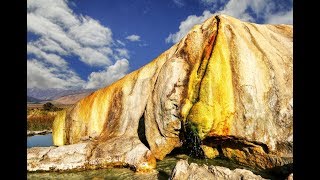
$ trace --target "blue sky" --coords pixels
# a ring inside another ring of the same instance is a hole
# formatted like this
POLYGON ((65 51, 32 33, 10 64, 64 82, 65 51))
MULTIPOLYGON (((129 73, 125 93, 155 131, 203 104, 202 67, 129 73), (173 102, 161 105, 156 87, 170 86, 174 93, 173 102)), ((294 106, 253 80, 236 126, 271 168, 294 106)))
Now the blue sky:
POLYGON ((68 0, 27 0, 27 78, 28 88, 61 88, 65 89, 84 88, 101 88, 148 63, 181 39, 194 25, 202 22, 216 13, 223 13, 242 20, 256 23, 285 24, 292 24, 292 0, 173 0, 68 0))

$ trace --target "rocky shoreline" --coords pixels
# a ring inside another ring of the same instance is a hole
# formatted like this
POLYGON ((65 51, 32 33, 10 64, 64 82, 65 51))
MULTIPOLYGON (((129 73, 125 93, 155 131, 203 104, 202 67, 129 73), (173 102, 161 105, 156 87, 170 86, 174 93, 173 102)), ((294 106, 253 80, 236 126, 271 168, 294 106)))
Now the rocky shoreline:
POLYGON ((52 133, 52 130, 48 130, 34 131, 29 131, 28 129, 27 134, 27 136, 42 135, 44 135, 52 133))
MULTIPOLYGON (((137 170, 133 167, 128 165, 128 163, 118 164, 110 163, 109 166, 99 167, 90 165, 90 161, 85 157, 91 144, 87 143, 78 143, 80 144, 69 145, 58 147, 50 146, 52 147, 34 147, 27 150, 28 154, 27 159, 28 163, 28 172, 57 172, 61 173, 66 172, 71 172, 75 175, 76 172, 80 172, 78 176, 81 177, 82 172, 93 169, 109 168, 116 167, 129 168, 132 170, 137 170)), ((187 156, 177 161, 170 175, 170 180, 204 179, 214 179, 229 180, 227 179, 259 180, 270 179, 255 173, 247 169, 239 168, 232 169, 218 165, 209 165, 194 163, 195 162, 188 163, 188 159, 187 156)), ((144 174, 139 177, 153 177, 150 179, 159 179, 161 172, 150 168, 149 171, 141 172, 136 172, 135 174, 138 178, 140 173, 144 174)), ((284 176, 280 179, 293 179, 293 173, 284 176)))

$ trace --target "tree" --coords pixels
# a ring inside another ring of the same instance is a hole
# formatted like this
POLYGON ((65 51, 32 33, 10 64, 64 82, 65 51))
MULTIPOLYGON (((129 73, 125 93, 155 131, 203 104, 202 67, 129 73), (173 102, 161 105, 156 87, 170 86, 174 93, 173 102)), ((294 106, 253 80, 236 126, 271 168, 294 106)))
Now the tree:
POLYGON ((43 109, 49 111, 55 110, 55 107, 52 103, 48 102, 44 104, 43 105, 43 109))

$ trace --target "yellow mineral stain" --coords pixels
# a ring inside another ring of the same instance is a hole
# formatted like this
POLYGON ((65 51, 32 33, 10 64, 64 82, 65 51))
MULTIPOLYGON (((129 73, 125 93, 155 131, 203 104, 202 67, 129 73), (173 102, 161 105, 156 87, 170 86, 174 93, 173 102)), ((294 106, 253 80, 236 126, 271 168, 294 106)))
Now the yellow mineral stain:
POLYGON ((210 159, 212 159, 218 156, 219 154, 218 150, 215 148, 209 147, 211 146, 201 145, 202 150, 203 150, 206 157, 210 159))
MULTIPOLYGON (((204 47, 204 57, 198 61, 195 62, 193 68, 190 73, 189 78, 188 88, 187 97, 182 107, 181 113, 182 119, 184 122, 186 120, 191 108, 196 102, 199 95, 199 90, 200 84, 206 70, 207 64, 209 60, 211 52, 212 52, 213 46, 216 36, 216 25, 215 25, 209 30, 213 33, 212 34, 209 40, 205 46, 204 47)), ((212 22, 215 23, 217 22, 212 22)))
POLYGON ((225 36, 223 32, 219 31, 216 39, 216 43, 206 69, 205 74, 201 82, 200 87, 199 101, 195 103, 191 109, 187 118, 191 123, 197 127, 199 138, 204 139, 208 134, 213 135, 228 135, 230 127, 230 124, 233 118, 234 111, 234 100, 232 80, 232 74, 230 64, 230 54, 227 41, 225 36))
POLYGON ((65 124, 66 111, 64 110, 59 112, 58 112, 53 123, 52 132, 53 144, 57 146, 61 146, 65 144, 66 142, 65 124))

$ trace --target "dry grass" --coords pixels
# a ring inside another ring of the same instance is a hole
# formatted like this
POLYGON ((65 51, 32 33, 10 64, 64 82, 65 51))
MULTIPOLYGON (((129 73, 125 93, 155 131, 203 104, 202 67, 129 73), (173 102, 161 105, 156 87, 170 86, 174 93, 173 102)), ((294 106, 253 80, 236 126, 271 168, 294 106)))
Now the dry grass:
POLYGON ((27 129, 32 131, 47 130, 52 129, 52 124, 54 120, 55 116, 55 114, 42 114, 44 115, 32 116, 27 119, 27 129))
MULTIPOLYGON (((43 104, 45 103, 41 103, 33 104, 27 103, 27 108, 31 110, 32 109, 37 109, 35 108, 42 109, 43 109, 43 104)), ((67 108, 72 106, 72 104, 59 104, 53 103, 56 107, 61 108, 67 108)))
MULTIPOLYGON (((52 125, 56 115, 58 111, 56 110, 52 110, 48 111, 43 109, 43 104, 27 104, 27 129, 31 131, 49 130, 52 129, 52 125)), ((56 105, 54 106, 58 108, 56 109, 63 109, 69 107, 70 105, 56 105)))

